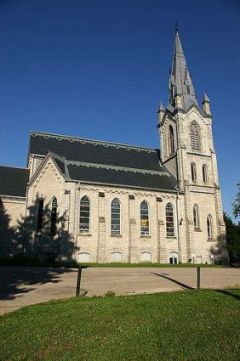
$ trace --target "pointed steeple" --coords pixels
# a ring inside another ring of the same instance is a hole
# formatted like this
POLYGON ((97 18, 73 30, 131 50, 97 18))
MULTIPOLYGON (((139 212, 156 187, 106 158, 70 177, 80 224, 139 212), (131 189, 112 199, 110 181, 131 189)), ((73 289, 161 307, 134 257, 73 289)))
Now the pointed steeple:
POLYGON ((194 103, 197 105, 197 101, 189 70, 188 69, 186 60, 182 46, 179 34, 178 27, 176 30, 174 48, 174 52, 172 66, 170 74, 169 83, 169 105, 173 107, 180 107, 186 110, 194 103), (178 101, 176 103, 176 97, 178 97, 178 101), (178 105, 181 104, 181 106, 178 105))

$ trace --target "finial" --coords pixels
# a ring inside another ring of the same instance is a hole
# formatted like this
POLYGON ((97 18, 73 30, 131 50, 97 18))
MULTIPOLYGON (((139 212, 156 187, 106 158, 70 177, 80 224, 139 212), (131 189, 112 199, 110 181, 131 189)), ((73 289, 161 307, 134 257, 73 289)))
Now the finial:
POLYGON ((209 116, 211 116, 210 101, 210 100, 206 93, 205 92, 203 98, 202 103, 203 111, 209 116))
POLYGON ((158 108, 157 113, 164 112, 165 112, 165 109, 162 103, 160 103, 158 108))
POLYGON ((206 95, 206 91, 205 93, 204 91, 203 102, 210 102, 210 100, 207 94, 206 95))

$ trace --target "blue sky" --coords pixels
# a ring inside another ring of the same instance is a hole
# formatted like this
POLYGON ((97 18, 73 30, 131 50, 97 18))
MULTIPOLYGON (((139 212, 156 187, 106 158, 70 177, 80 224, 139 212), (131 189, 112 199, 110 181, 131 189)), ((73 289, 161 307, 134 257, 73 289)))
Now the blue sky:
POLYGON ((208 1, 166 0, 0 0, 0 164, 25 166, 29 134, 30 130, 38 130, 153 147, 160 147, 156 125, 156 110, 160 101, 166 103, 169 70, 172 58, 174 31, 174 23, 178 21, 183 45, 199 102, 205 90, 210 96, 213 115, 213 130, 223 196, 224 209, 231 214, 231 206, 237 190, 236 184, 240 181, 240 120, 238 107, 240 103, 240 4, 239 0, 214 0, 208 1))

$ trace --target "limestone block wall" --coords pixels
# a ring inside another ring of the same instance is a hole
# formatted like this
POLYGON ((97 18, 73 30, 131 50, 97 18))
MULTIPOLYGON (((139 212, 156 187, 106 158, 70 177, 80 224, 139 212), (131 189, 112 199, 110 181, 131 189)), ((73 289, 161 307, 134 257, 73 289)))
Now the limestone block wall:
POLYGON ((44 156, 40 156, 32 154, 30 154, 28 162, 28 167, 30 170, 30 178, 31 178, 41 164, 44 159, 44 156))
POLYGON ((187 197, 187 214, 189 226, 189 238, 190 243, 189 258, 190 258, 197 263, 211 263, 211 255, 213 254, 213 250, 218 243, 218 237, 219 235, 217 227, 217 221, 215 203, 215 196, 214 191, 206 193, 202 193, 194 191, 194 187, 191 187, 191 191, 188 192, 187 197), (194 230, 193 217, 193 208, 194 204, 197 204, 199 209, 199 230, 194 230), (212 232, 213 236, 211 240, 208 239, 207 228, 207 218, 209 214, 212 216, 212 232))
POLYGON ((137 263, 146 261, 168 263, 172 253, 176 254, 179 260, 186 263, 185 225, 183 221, 180 227, 178 224, 177 213, 181 210, 178 216, 183 218, 183 203, 184 199, 182 195, 177 204, 176 194, 155 192, 140 190, 89 185, 80 183, 77 187, 75 206, 75 220, 71 219, 75 226, 75 237, 77 240, 78 250, 76 254, 76 260, 84 262, 112 262, 116 261, 137 263), (88 234, 82 234, 79 232, 80 200, 85 194, 90 199, 90 229, 88 234), (118 198, 121 205, 121 234, 117 236, 111 236, 111 203, 114 198, 118 198), (140 227, 140 205, 143 200, 147 201, 149 208, 150 234, 146 236, 141 236, 140 227), (166 237, 165 207, 170 201, 174 208, 175 232, 175 237, 166 237), (179 239, 178 234, 181 230, 181 244, 182 254, 179 253, 179 239))
POLYGON ((0 257, 7 257, 12 256, 17 253, 21 253, 22 248, 21 244, 17 240, 17 232, 19 224, 23 221, 25 214, 26 202, 26 198, 22 197, 0 196, 1 205, 0 214, 1 223, 0 226, 0 257))

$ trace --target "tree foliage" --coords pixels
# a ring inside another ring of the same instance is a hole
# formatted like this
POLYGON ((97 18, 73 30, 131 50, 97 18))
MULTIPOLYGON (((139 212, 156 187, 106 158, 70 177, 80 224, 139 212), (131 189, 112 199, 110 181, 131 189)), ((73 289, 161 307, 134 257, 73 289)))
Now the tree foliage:
POLYGON ((238 183, 237 186, 238 186, 238 190, 235 201, 234 200, 233 207, 233 213, 235 217, 239 217, 240 215, 240 183, 238 183))
POLYGON ((231 265, 240 265, 240 226, 239 224, 235 224, 230 217, 226 214, 224 214, 224 218, 226 226, 226 233, 227 251, 229 256, 229 260, 231 265))

